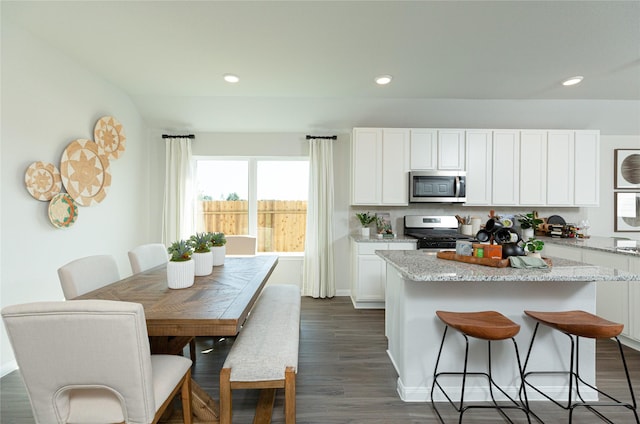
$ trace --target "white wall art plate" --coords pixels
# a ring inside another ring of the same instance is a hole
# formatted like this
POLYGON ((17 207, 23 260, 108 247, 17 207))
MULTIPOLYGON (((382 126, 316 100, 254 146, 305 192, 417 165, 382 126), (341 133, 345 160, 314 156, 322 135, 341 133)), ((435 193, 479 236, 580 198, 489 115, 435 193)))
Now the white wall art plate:
POLYGON ((105 155, 111 160, 116 160, 125 152, 126 137, 123 130, 122 124, 117 120, 110 116, 105 116, 98 120, 94 128, 94 139, 97 145, 98 145, 99 153, 105 155))
POLYGON ((38 161, 31 164, 27 169, 25 176, 25 184, 28 191, 35 199, 42 201, 49 201, 57 194, 61 192, 62 186, 60 172, 53 164, 40 161, 38 161))

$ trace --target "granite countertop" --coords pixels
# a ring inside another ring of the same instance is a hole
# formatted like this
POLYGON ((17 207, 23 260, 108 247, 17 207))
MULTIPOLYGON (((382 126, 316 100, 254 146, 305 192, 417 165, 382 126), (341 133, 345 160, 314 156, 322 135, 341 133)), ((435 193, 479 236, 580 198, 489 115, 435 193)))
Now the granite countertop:
POLYGON ((377 255, 396 268, 404 278, 415 281, 465 281, 469 282, 504 281, 522 282, 541 281, 552 281, 557 282, 570 281, 579 282, 602 281, 640 281, 640 276, 615 269, 596 266, 558 258, 551 258, 553 266, 548 269, 520 269, 508 267, 504 268, 497 268, 442 259, 437 258, 434 251, 419 250, 411 251, 376 251, 377 255))
POLYGON ((356 242, 360 243, 361 242, 365 242, 378 243, 382 242, 389 243, 400 242, 404 242, 417 243, 417 239, 410 237, 402 235, 397 236, 392 238, 378 238, 377 235, 372 233, 372 235, 368 237, 363 236, 359 234, 351 234, 351 238, 356 242))
POLYGON ((610 237, 603 237, 593 236, 587 239, 575 238, 566 238, 536 237, 548 244, 553 244, 561 246, 582 248, 632 256, 640 257, 640 241, 629 239, 630 240, 610 237))

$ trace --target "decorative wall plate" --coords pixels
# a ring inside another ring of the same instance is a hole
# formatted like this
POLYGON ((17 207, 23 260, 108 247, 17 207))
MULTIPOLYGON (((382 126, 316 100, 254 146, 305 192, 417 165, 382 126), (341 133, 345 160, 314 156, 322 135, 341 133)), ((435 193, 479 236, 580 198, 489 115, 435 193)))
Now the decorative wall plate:
POLYGON ((59 193, 53 197, 49 204, 48 213, 51 223, 58 228, 67 228, 74 224, 78 215, 78 207, 71 196, 66 193, 59 193))
POLYGON ((83 139, 78 139, 71 142, 65 149, 61 157, 60 170, 63 184, 70 196, 81 206, 91 206, 99 203, 104 199, 111 184, 111 178, 109 160, 105 155, 100 154, 97 144, 89 140, 83 139))
POLYGON ((614 149, 614 173, 614 189, 640 189, 640 149, 614 149))
POLYGON ((59 170, 52 164, 40 161, 38 161, 31 164, 27 169, 25 176, 25 181, 26 187, 30 194, 36 199, 42 201, 49 201, 57 194, 61 192, 62 184, 59 170))
POLYGON ((99 149, 99 153, 104 155, 111 159, 116 160, 124 153, 125 149, 126 136, 124 134, 122 126, 116 119, 110 116, 105 116, 98 120, 94 128, 94 139, 99 149))

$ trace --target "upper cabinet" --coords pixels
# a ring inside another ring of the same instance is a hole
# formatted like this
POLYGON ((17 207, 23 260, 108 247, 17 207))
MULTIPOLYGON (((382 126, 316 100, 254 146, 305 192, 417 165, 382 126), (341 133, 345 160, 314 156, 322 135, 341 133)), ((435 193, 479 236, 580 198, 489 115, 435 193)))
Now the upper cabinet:
POLYGON ((467 178, 466 182, 467 204, 472 205, 491 205, 492 199, 492 158, 493 134, 492 130, 468 130, 466 133, 466 168, 467 178))
POLYGON ((411 170, 465 170, 465 130, 455 129, 411 129, 411 153, 410 166, 411 170))
POLYGON ((519 201, 520 205, 530 205, 532 206, 545 205, 547 200, 547 131, 540 131, 529 130, 520 132, 520 169, 519 173, 520 177, 519 201))
POLYGON ((494 130, 493 135, 492 176, 492 205, 519 205, 519 200, 520 139, 519 131, 515 130, 494 130))
POLYGON ((353 132, 352 149, 352 205, 391 205, 404 206, 408 205, 408 183, 410 136, 410 131, 405 129, 355 128, 353 132))
POLYGON ((572 206, 574 203, 574 192, 575 178, 574 174, 575 164, 575 131, 549 131, 548 136, 547 159, 547 205, 552 206, 572 206))
POLYGON ((574 177, 575 181, 574 196, 574 204, 577 206, 599 206, 599 190, 600 180, 599 176, 600 164, 600 136, 599 131, 594 131, 584 130, 575 132, 575 146, 574 177))

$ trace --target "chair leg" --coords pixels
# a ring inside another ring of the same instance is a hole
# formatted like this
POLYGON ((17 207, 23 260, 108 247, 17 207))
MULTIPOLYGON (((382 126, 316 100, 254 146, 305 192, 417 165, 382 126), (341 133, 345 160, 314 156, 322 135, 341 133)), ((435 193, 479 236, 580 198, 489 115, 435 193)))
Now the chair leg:
POLYGON ((193 364, 195 364, 196 360, 196 340, 194 336, 190 341, 189 343, 190 351, 190 358, 193 364))
POLYGON ((183 413, 183 418, 184 424, 192 424, 191 395, 191 370, 188 370, 186 376, 185 380, 182 386, 181 394, 181 398, 183 413))
POLYGON ((231 368, 222 368, 220 372, 220 424, 231 424, 232 416, 232 394, 231 387, 230 378, 231 368))
POLYGON ((295 369, 291 367, 287 367, 285 374, 285 424, 295 424, 296 420, 296 376, 295 369))

